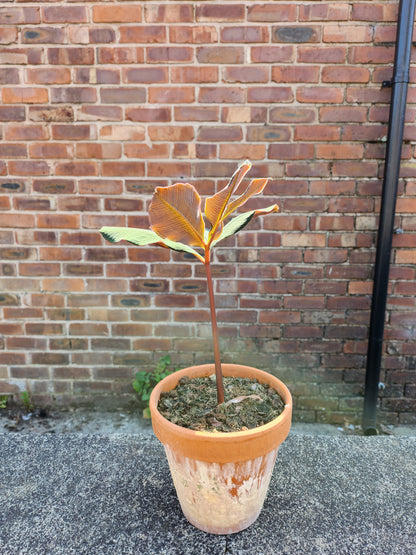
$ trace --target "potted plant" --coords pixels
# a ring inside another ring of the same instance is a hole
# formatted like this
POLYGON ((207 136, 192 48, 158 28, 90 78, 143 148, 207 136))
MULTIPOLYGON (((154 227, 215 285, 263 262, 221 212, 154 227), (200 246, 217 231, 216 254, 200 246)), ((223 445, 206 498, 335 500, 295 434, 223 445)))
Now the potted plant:
POLYGON ((124 240, 136 245, 153 245, 193 254, 205 266, 212 328, 214 363, 182 369, 168 376, 156 385, 151 395, 149 404, 154 432, 164 446, 174 483, 183 512, 191 523, 204 531, 216 534, 235 533, 247 527, 256 520, 264 502, 279 446, 290 432, 292 401, 287 387, 273 375, 247 366, 221 363, 212 275, 210 266, 212 249, 220 242, 241 230, 255 217, 278 211, 276 203, 266 208, 241 213, 230 219, 231 215, 251 197, 262 192, 269 179, 253 179, 246 188, 242 181, 252 165, 247 161, 240 165, 224 188, 205 201, 205 218, 201 210, 201 199, 195 188, 187 183, 179 183, 169 186, 156 188, 149 209, 150 229, 104 227, 100 230, 104 238, 112 242, 124 240), (200 424, 184 425, 177 415, 191 410, 213 382, 216 394, 214 413, 211 407, 201 412, 211 414, 209 431, 200 424), (223 431, 222 422, 224 413, 233 410, 233 415, 244 413, 246 404, 254 407, 260 417, 254 425, 244 423, 230 431, 223 431), (278 412, 264 408, 266 402, 270 396, 272 406, 278 396, 281 405, 278 412), (178 390, 192 386, 194 394, 185 393, 184 407, 180 402, 178 390), (249 389, 243 394, 235 394, 242 383, 249 389), (269 421, 263 417, 258 406, 269 412, 269 421), (177 411, 170 408, 179 406, 177 411), (260 396, 260 388, 265 395, 260 396))

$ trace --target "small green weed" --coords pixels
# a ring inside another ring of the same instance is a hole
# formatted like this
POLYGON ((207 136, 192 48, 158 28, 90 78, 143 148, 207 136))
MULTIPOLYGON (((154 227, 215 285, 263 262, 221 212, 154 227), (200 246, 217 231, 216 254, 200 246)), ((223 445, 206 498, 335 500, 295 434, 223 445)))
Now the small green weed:
POLYGON ((24 406, 28 413, 31 413, 33 410, 33 405, 29 394, 27 391, 23 391, 20 395, 20 397, 22 401, 24 406))
POLYGON ((6 395, 4 396, 0 396, 0 409, 5 409, 7 404, 8 400, 9 397, 6 395))
POLYGON ((150 418, 149 400, 153 388, 165 377, 172 373, 172 370, 168 369, 170 362, 170 355, 165 356, 160 358, 155 369, 152 371, 141 371, 136 373, 135 379, 132 385, 134 389, 142 401, 146 403, 146 408, 144 408, 143 413, 144 418, 150 418))

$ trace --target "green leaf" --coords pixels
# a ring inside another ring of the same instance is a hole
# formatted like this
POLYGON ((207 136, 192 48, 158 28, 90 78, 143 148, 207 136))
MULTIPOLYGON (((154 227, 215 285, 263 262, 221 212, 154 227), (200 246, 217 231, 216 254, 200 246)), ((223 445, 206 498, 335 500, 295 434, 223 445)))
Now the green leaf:
POLYGON ((178 251, 190 253, 203 262, 204 260, 200 254, 191 247, 182 243, 161 238, 158 234, 151 230, 135 228, 109 227, 104 227, 99 231, 105 239, 111 242, 117 242, 123 240, 139 246, 142 246, 152 244, 178 251))
POLYGON ((172 241, 168 239, 161 239, 160 241, 169 248, 176 251, 183 252, 191 253, 193 255, 201 261, 204 262, 203 258, 198 252, 188 245, 178 242, 172 241))
POLYGON ((235 234, 246 226, 252 219, 261 215, 267 214, 273 212, 278 211, 278 206, 275 204, 264 209, 254 210, 240 214, 225 225, 221 234, 214 242, 213 240, 212 246, 225 239, 235 234))
POLYGON ((107 241, 114 242, 124 240, 133 244, 141 246, 157 243, 161 241, 161 237, 151 230, 136 228, 110 227, 102 227, 100 232, 107 241))

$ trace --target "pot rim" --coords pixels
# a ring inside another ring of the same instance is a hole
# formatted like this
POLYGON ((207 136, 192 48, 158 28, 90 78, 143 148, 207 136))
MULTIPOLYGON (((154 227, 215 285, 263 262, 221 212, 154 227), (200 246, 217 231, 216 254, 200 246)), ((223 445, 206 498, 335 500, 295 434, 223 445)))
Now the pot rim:
POLYGON ((277 378, 271 374, 252 367, 236 364, 222 364, 223 376, 253 377, 263 383, 267 383, 272 387, 277 390, 285 405, 283 412, 273 420, 265 424, 252 429, 233 432, 220 432, 198 431, 187 429, 171 422, 161 415, 157 408, 161 392, 173 390, 181 378, 187 376, 192 378, 212 375, 215 369, 214 364, 206 364, 182 369, 171 374, 158 383, 152 392, 149 402, 154 432, 161 442, 179 450, 185 455, 196 459, 217 462, 228 462, 232 460, 247 460, 264 454, 279 446, 288 435, 290 428, 292 408, 292 398, 287 386, 277 378))

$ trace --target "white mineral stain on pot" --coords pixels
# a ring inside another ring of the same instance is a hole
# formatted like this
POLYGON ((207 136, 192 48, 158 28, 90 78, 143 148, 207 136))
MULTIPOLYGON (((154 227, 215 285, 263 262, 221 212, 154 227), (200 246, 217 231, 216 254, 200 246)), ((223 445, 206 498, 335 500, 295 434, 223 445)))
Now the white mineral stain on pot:
POLYGON ((184 514, 191 524, 206 532, 217 534, 228 534, 237 532, 246 528, 256 520, 262 508, 267 492, 277 454, 278 448, 265 455, 252 460, 241 462, 220 464, 200 461, 181 456, 175 455, 168 445, 164 445, 176 491, 184 514))

